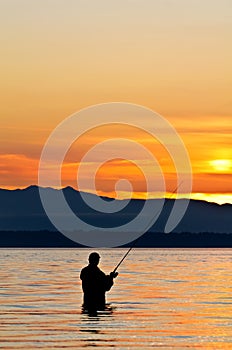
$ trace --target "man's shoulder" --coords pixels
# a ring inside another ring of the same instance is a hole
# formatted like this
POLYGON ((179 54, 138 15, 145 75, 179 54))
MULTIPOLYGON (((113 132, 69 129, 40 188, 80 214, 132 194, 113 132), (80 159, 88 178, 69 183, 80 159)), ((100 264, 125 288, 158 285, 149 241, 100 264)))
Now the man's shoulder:
POLYGON ((89 265, 85 267, 81 270, 81 275, 90 274, 105 276, 105 274, 102 270, 101 271, 99 267, 95 266, 94 267, 90 265, 89 265))
POLYGON ((87 267, 86 265, 83 269, 82 267, 81 273, 84 273, 89 271, 90 270, 89 265, 87 267))
POLYGON ((85 266, 83 269, 82 267, 81 273, 90 273, 99 271, 98 267, 94 267, 90 265, 85 266))
POLYGON ((82 276, 86 274, 87 272, 88 274, 88 269, 89 271, 88 266, 85 266, 85 267, 81 269, 80 276, 82 276))
POLYGON ((85 266, 84 269, 83 267, 81 271, 84 271, 88 269, 89 267, 90 266, 85 266))
POLYGON ((99 267, 98 269, 98 274, 101 278, 106 277, 106 275, 99 267))

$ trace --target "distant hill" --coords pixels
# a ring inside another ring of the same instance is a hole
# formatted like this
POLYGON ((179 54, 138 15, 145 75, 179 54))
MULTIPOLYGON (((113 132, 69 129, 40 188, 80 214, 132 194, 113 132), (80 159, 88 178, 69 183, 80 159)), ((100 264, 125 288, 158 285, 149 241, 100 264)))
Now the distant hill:
MULTIPOLYGON (((21 230, 30 230, 32 231, 45 230, 55 231, 56 230, 50 222, 45 213, 40 200, 39 191, 38 186, 31 186, 25 189, 10 190, 0 189, 0 231, 7 230, 11 230, 16 231, 21 230)), ((232 205, 228 204, 220 205, 203 201, 194 200, 190 200, 189 206, 182 220, 175 229, 175 232, 190 232, 194 233, 201 232, 232 233, 232 205)), ((133 199, 128 206, 120 212, 113 214, 107 214, 99 213, 88 207, 83 201, 79 192, 70 187, 65 187, 63 191, 67 201, 72 209, 80 218, 100 227, 111 227, 117 224, 122 224, 127 222, 137 214, 142 208, 144 204, 144 200, 133 199)), ((160 216, 155 225, 152 229, 158 232, 162 232, 168 216, 174 202, 172 199, 166 199, 166 203, 160 216)), ((57 189, 46 188, 42 191, 58 191, 57 189)), ((158 202, 160 199, 153 199, 152 201, 158 202)), ((107 201, 111 200, 108 198, 103 198, 107 201)), ((96 197, 92 193, 88 195, 96 197)), ((179 199, 179 201, 185 201, 185 199, 179 199)))
MULTIPOLYGON (((55 232, 56 229, 49 220, 41 204, 39 193, 39 188, 36 186, 31 186, 25 189, 10 190, 0 189, 0 232, 0 246, 4 246, 7 232, 10 240, 17 240, 17 233, 24 232, 24 237, 28 236, 28 231, 40 232, 55 232)), ((175 229, 175 233, 183 234, 188 231, 188 235, 205 232, 205 236, 207 233, 224 234, 232 234, 232 205, 228 204, 220 205, 203 201, 191 200, 187 210, 182 220, 175 229)), ((79 192, 69 186, 63 189, 64 195, 72 210, 83 220, 91 224, 101 227, 112 227, 116 225, 121 225, 131 220, 142 208, 144 204, 144 200, 137 200, 133 199, 124 209, 117 213, 113 214, 105 214, 97 212, 87 206, 83 201, 79 192)), ((175 200, 170 199, 166 199, 166 203, 159 218, 153 227, 150 228, 149 232, 163 232, 169 213, 175 200)), ((69 246, 69 243, 63 241, 63 236, 57 233, 52 237, 59 242, 58 246, 69 246)), ((154 242, 147 243, 151 236, 145 236, 141 240, 140 245, 146 246, 146 244, 154 246, 154 242)), ((41 233, 41 240, 43 235, 43 242, 42 247, 46 242, 46 234, 41 233)), ((58 190, 50 188, 44 188, 43 191, 58 191, 58 190)), ((153 199, 155 205, 160 199, 153 199)), ((34 235, 34 239, 39 240, 38 236, 34 235)), ((165 242, 165 238, 160 237, 161 241, 165 242)), ((104 198, 107 202, 112 199, 104 198)), ((179 201, 185 201, 185 199, 179 199, 179 201)), ((90 194, 87 196, 96 196, 90 194)))

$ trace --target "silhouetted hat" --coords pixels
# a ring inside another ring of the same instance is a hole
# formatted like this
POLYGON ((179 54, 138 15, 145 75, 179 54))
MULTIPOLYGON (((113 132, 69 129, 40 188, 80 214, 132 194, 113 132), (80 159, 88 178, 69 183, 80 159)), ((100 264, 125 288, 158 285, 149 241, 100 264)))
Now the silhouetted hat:
POLYGON ((92 252, 89 256, 89 262, 92 263, 99 262, 100 256, 97 252, 92 252))

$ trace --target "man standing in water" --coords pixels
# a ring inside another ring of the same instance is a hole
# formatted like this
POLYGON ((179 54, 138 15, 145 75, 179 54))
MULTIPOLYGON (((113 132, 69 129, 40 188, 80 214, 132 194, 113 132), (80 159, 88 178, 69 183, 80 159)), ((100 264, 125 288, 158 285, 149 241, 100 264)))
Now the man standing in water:
POLYGON ((84 294, 84 301, 83 306, 85 310, 91 311, 104 310, 106 301, 105 298, 105 292, 110 290, 113 285, 113 279, 117 277, 118 273, 116 272, 111 272, 110 275, 105 275, 105 273, 98 268, 100 257, 98 253, 92 252, 89 256, 89 265, 83 268, 81 272, 80 277, 82 281, 82 287, 84 294))

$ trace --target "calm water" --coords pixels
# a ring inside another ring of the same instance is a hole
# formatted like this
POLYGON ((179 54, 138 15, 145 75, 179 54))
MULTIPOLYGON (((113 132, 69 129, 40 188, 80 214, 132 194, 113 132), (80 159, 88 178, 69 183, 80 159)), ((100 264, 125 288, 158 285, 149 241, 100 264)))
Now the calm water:
MULTIPOLYGON (((119 269, 119 275, 112 290, 108 294, 108 300, 113 308, 112 312, 105 312, 93 318, 81 313, 82 295, 79 274, 81 268, 85 265, 90 249, 30 249, 26 250, 2 249, 0 253, 0 276, 1 280, 0 299, 0 349, 72 349, 93 347, 125 349, 129 348, 194 349, 232 349, 232 249, 134 249, 119 269)), ((124 249, 98 250, 101 255, 101 268, 106 272, 110 272, 126 251, 124 249)))

